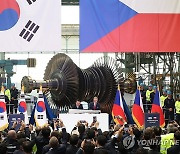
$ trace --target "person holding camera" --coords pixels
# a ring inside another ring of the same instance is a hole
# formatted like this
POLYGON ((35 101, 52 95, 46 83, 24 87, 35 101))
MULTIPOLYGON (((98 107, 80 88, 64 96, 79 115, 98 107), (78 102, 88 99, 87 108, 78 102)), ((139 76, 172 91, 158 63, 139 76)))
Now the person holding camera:
POLYGON ((53 124, 54 122, 54 131, 61 131, 66 128, 65 127, 65 126, 62 120, 57 118, 58 119, 54 119, 53 124))

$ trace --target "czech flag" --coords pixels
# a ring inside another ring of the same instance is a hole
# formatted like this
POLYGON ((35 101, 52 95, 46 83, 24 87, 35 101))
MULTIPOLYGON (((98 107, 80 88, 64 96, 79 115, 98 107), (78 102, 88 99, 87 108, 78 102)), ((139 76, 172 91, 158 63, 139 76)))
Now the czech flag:
POLYGON ((2 86, 0 94, 0 131, 1 131, 5 130, 8 126, 9 123, 8 122, 7 115, 6 106, 4 94, 4 87, 2 86))
POLYGON ((160 101, 160 94, 157 88, 154 99, 152 106, 151 113, 159 113, 160 115, 160 127, 164 127, 165 125, 165 120, 163 112, 160 101))
POLYGON ((133 119, 132 115, 130 111, 124 98, 122 97, 123 104, 124 110, 127 120, 128 123, 131 124, 135 124, 134 120, 133 119))
POLYGON ((118 89, 116 93, 115 99, 112 110, 112 116, 116 124, 120 124, 123 125, 123 123, 119 118, 118 120, 118 116, 121 116, 126 122, 126 116, 124 110, 122 98, 119 86, 118 85, 118 89))
POLYGON ((18 104, 18 111, 17 112, 18 114, 23 113, 24 115, 24 120, 25 124, 29 124, 28 116, 27 112, 27 108, 25 99, 24 90, 24 86, 22 86, 22 88, 19 101, 18 104))
POLYGON ((142 101, 141 96, 140 90, 137 89, 136 92, 136 94, 134 102, 132 109, 132 115, 135 122, 139 128, 143 128, 144 126, 144 113, 142 101))
POLYGON ((80 3, 80 51, 85 52, 179 52, 180 50, 180 9, 180 4, 179 0, 81 0, 80 3))
POLYGON ((35 109, 34 117, 36 125, 37 126, 41 127, 45 126, 48 122, 46 112, 46 106, 44 101, 44 97, 42 92, 42 88, 40 88, 39 94, 35 109))

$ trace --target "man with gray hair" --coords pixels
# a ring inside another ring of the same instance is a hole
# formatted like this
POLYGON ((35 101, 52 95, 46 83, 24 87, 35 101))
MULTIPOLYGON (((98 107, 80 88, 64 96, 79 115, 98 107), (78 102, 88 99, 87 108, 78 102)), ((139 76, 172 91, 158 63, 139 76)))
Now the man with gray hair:
POLYGON ((7 153, 10 154, 14 152, 15 150, 19 149, 19 145, 17 139, 17 135, 15 131, 16 130, 9 130, 8 133, 6 140, 5 138, 3 142, 6 146, 7 148, 7 153))
POLYGON ((65 146, 59 144, 59 143, 58 139, 54 136, 50 138, 52 139, 49 140, 49 142, 50 149, 49 150, 46 154, 65 154, 66 153, 66 149, 65 146))

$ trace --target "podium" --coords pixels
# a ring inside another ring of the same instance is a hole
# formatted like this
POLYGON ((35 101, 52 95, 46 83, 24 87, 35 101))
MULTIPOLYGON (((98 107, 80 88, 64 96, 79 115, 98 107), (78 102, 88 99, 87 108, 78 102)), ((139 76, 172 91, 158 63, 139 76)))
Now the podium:
POLYGON ((158 113, 145 113, 145 128, 154 126, 159 127, 160 125, 160 114, 158 113))
MULTIPOLYGON (((77 113, 73 114, 71 111, 71 113, 65 114, 59 114, 59 117, 63 122, 66 128, 66 131, 69 133, 71 133, 72 130, 76 125, 78 121, 83 120, 84 122, 84 120, 88 122, 88 126, 89 124, 90 126, 93 121, 93 117, 96 117, 98 122, 99 122, 99 128, 103 131, 109 131, 109 115, 106 113, 97 114, 95 113, 89 112, 91 113, 77 113)), ((88 110, 83 110, 86 111, 88 110)))
POLYGON ((77 109, 69 109, 69 112, 67 113, 72 114, 82 114, 86 113, 93 114, 100 114, 101 112, 101 110, 91 110, 77 109))

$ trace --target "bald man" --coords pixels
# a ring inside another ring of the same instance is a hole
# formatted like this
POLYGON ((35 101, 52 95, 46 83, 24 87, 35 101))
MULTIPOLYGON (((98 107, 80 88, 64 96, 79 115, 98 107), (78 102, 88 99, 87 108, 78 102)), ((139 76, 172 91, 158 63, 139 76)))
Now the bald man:
POLYGON ((12 153, 16 150, 19 149, 19 145, 17 139, 17 135, 15 131, 16 130, 9 130, 8 133, 6 140, 5 138, 3 142, 4 142, 7 148, 7 153, 12 153))
POLYGON ((17 138, 16 131, 14 130, 9 130, 8 134, 8 138, 12 139, 16 139, 17 138))

